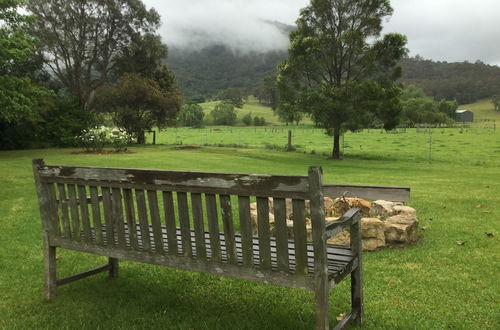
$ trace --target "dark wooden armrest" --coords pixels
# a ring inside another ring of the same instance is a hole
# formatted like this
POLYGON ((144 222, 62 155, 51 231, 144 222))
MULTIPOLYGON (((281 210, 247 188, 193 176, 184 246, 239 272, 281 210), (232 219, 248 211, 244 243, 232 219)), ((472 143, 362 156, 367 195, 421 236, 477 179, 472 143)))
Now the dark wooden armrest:
POLYGON ((325 228, 327 239, 333 237, 342 231, 345 227, 349 227, 356 224, 360 222, 362 215, 358 208, 351 208, 337 221, 332 221, 327 223, 325 228))

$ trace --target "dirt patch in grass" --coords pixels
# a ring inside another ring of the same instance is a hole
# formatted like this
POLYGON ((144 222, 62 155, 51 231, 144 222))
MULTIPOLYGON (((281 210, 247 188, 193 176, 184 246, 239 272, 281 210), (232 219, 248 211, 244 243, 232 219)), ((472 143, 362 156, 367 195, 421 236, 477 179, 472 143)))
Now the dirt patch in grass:
POLYGON ((128 150, 117 151, 113 150, 103 150, 99 151, 81 151, 71 152, 71 154, 134 154, 137 152, 135 152, 128 150))
POLYGON ((174 147, 171 149, 178 150, 191 150, 200 149, 202 148, 198 146, 186 145, 184 146, 180 146, 174 147))

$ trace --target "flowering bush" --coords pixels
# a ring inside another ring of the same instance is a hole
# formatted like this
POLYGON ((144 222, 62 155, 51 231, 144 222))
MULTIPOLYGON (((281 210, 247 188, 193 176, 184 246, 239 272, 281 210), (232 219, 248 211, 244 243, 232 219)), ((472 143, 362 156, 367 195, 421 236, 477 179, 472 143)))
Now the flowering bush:
POLYGON ((97 127, 87 130, 83 130, 81 135, 76 137, 77 144, 82 147, 89 152, 95 152, 102 151, 106 144, 110 144, 114 147, 115 151, 125 150, 131 139, 131 136, 125 130, 116 128, 110 128, 103 126, 97 127))
POLYGON ((110 141, 116 151, 120 151, 125 150, 127 149, 127 145, 130 143, 131 139, 131 135, 126 132, 125 130, 116 128, 112 128, 110 133, 109 134, 110 141))

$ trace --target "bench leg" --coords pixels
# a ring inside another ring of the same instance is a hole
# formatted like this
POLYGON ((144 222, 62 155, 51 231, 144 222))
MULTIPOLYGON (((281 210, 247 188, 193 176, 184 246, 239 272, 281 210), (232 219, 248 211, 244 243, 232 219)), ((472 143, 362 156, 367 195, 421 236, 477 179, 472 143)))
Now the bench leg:
POLYGON ((109 270, 109 276, 110 278, 114 278, 118 277, 119 267, 119 259, 110 257, 108 263, 111 266, 109 270))
POLYGON ((329 287, 328 280, 324 279, 323 281, 318 281, 320 282, 315 291, 316 315, 316 323, 315 330, 329 330, 329 287))
POLYGON ((351 299, 352 311, 356 315, 354 323, 360 326, 363 321, 364 314, 363 301, 363 297, 362 274, 362 268, 361 261, 359 265, 351 274, 351 299))
POLYGON ((47 240, 44 244, 44 263, 45 289, 44 296, 45 294, 45 299, 49 301, 54 299, 56 296, 57 281, 56 278, 56 247, 48 245, 47 240))

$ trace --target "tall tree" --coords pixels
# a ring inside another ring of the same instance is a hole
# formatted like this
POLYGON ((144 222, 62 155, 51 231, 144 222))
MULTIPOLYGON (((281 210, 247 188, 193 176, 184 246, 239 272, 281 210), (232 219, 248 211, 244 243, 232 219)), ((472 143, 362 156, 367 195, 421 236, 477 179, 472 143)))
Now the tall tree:
POLYGON ((49 94, 46 90, 35 85, 27 75, 24 68, 31 65, 33 50, 32 44, 36 41, 26 34, 26 29, 32 22, 32 17, 21 14, 20 7, 24 2, 20 0, 0 0, 0 141, 4 141, 4 134, 7 130, 6 127, 27 120, 35 121, 37 114, 34 108, 38 101, 49 94))
MULTIPOLYGON (((126 73, 120 79, 117 84, 99 87, 91 104, 99 111, 112 113, 115 124, 131 133, 136 137, 139 144, 145 143, 145 131, 150 130, 154 127, 161 129, 174 123, 177 116, 180 110, 181 96, 177 88, 172 85, 167 89, 164 81, 160 83, 152 79, 141 76, 135 73, 126 73)), ((166 68, 161 68, 158 75, 165 75, 166 68)))
POLYGON ((399 99, 400 88, 395 83, 401 71, 397 63, 406 53, 406 39, 403 35, 392 33, 380 38, 382 27, 382 19, 392 14, 392 9, 388 0, 311 0, 310 5, 303 9, 297 21, 297 29, 290 33, 289 59, 280 64, 278 82, 281 91, 295 90, 295 93, 285 92, 280 94, 281 102, 298 106, 311 114, 314 120, 325 128, 328 134, 333 135, 332 159, 340 159, 339 141, 342 130, 349 129, 354 130, 360 128, 375 117, 382 121, 386 129, 392 129, 398 122, 398 115, 401 110, 399 99))
POLYGON ((154 33, 160 24, 160 15, 153 9, 147 10, 141 0, 28 0, 28 10, 36 16, 38 22, 31 33, 41 41, 41 50, 45 55, 45 62, 52 72, 79 101, 81 106, 86 106, 93 91, 108 82, 113 75, 113 71, 117 69, 120 57, 129 52, 128 47, 133 44, 133 40, 140 40, 141 34, 154 33))

